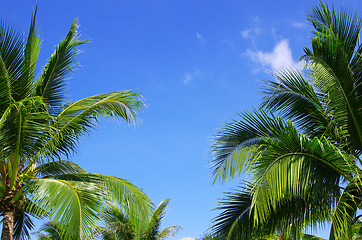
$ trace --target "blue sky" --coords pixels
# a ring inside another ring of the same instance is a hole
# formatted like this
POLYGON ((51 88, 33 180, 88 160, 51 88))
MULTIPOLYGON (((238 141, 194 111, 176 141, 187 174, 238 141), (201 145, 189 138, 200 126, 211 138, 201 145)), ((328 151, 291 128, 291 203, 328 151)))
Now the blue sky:
MULTIPOLYGON (((209 152, 211 138, 225 122, 237 117, 237 112, 257 107, 261 99, 260 89, 262 80, 271 79, 270 71, 280 66, 300 67, 296 60, 303 54, 303 47, 311 44, 311 26, 306 23, 305 16, 318 1, 290 1, 190 0, 86 0, 72 0, 52 1, 38 0, 37 28, 43 39, 39 67, 43 66, 59 41, 64 38, 73 20, 78 18, 82 38, 91 41, 79 48, 82 52, 79 56, 80 67, 69 81, 69 98, 74 101, 87 96, 118 90, 134 89, 144 96, 147 106, 140 114, 143 123, 134 128, 104 120, 93 134, 83 139, 77 153, 71 159, 89 171, 125 178, 140 186, 157 204, 167 198, 171 200, 163 226, 177 224, 183 227, 174 239, 186 237, 200 237, 210 226, 210 221, 218 212, 212 211, 223 191, 229 191, 237 185, 237 181, 227 184, 213 183, 209 162, 212 158, 209 152)), ((27 32, 35 1, 24 0, 2 1, 0 15, 17 26, 20 31, 27 32)), ((337 6, 343 6, 361 13, 361 3, 357 0, 334 1, 337 6)))

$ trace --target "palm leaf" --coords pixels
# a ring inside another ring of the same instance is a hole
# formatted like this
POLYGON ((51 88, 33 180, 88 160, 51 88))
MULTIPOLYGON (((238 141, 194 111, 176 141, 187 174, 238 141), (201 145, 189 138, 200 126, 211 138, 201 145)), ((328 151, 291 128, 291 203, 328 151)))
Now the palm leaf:
POLYGON ((311 13, 308 20, 312 22, 316 29, 315 33, 316 35, 312 43, 312 50, 306 48, 304 58, 310 61, 313 65, 312 72, 316 86, 329 96, 330 100, 330 104, 333 109, 333 114, 336 120, 348 137, 351 145, 360 152, 362 148, 362 106, 359 97, 361 86, 361 46, 358 45, 358 39, 361 28, 360 21, 354 16, 346 11, 342 10, 337 15, 334 9, 330 10, 327 6, 321 3, 319 8, 315 8, 311 13))
POLYGON ((109 200, 120 205, 121 206, 126 203, 131 204, 133 209, 137 209, 137 211, 142 212, 147 215, 150 211, 151 203, 150 199, 148 198, 142 190, 127 180, 116 177, 99 174, 79 172, 79 173, 64 174, 56 176, 55 177, 62 180, 69 181, 74 181, 81 182, 85 184, 89 184, 92 186, 97 187, 98 191, 104 198, 109 200))
POLYGON ((224 198, 219 201, 217 210, 221 210, 223 212, 213 219, 212 235, 216 235, 221 239, 230 239, 234 237, 242 239, 250 239, 254 233, 255 234, 254 222, 252 218, 251 201, 251 186, 247 184, 244 189, 240 189, 234 193, 226 193, 224 198))
POLYGON ((45 142, 40 150, 37 151, 33 159, 40 160, 49 157, 59 156, 62 154, 68 155, 76 149, 79 138, 95 127, 99 117, 110 117, 116 120, 119 119, 123 119, 131 124, 134 123, 137 117, 136 111, 140 109, 143 105, 140 95, 132 91, 119 91, 110 93, 97 95, 80 100, 65 107, 56 117, 52 123, 51 127, 43 138, 45 142))
POLYGON ((29 198, 33 200, 35 204, 48 213, 48 217, 57 222, 65 226, 69 226, 64 230, 64 236, 67 240, 73 237, 78 238, 81 236, 87 236, 92 234, 92 227, 98 219, 96 212, 100 212, 103 202, 97 187, 89 183, 62 180, 58 179, 44 178, 33 182, 28 191, 29 198))
POLYGON ((15 240, 25 240, 30 239, 30 232, 33 228, 34 230, 35 225, 32 220, 30 216, 26 213, 22 211, 17 211, 15 215, 14 234, 14 236, 13 236, 15 240))
POLYGON ((338 203, 334 212, 334 213, 330 235, 330 239, 352 239, 353 235, 352 233, 354 220, 354 216, 356 215, 357 210, 361 204, 361 199, 360 195, 362 186, 361 181, 359 176, 356 176, 347 186, 338 200, 338 203))
POLYGON ((229 178, 233 178, 239 175, 243 170, 247 171, 249 169, 250 161, 257 158, 258 151, 258 146, 263 143, 263 137, 274 133, 270 132, 282 127, 280 119, 277 119, 272 116, 271 117, 263 110, 261 108, 259 112, 255 110, 253 114, 246 112, 240 114, 242 120, 226 123, 224 129, 216 135, 212 149, 214 157, 211 163, 215 177, 215 181, 218 178, 225 181, 229 178))
POLYGON ((292 121, 307 134, 312 137, 327 134, 335 134, 335 123, 329 113, 326 103, 328 100, 324 94, 316 92, 314 87, 307 81, 301 73, 291 70, 284 70, 282 69, 274 75, 278 81, 265 81, 265 85, 263 93, 265 95, 263 104, 262 105, 272 111, 278 111, 283 117, 292 121))
POLYGON ((47 103, 54 107, 59 107, 63 103, 64 99, 64 94, 65 80, 70 72, 71 72, 75 64, 75 57, 77 53, 76 47, 81 44, 87 42, 83 40, 78 40, 77 35, 77 24, 76 20, 74 20, 68 33, 65 39, 58 44, 55 51, 48 60, 40 77, 35 84, 35 96, 41 96, 45 99, 47 103))
POLYGON ((13 101, 16 94, 14 91, 14 84, 16 84, 16 80, 21 74, 22 59, 23 47, 22 37, 19 33, 15 31, 14 27, 7 24, 2 20, 0 23, 0 87, 0 114, 7 108, 9 103, 13 101))
POLYGON ((68 161, 60 160, 61 161, 48 162, 50 163, 43 164, 37 167, 36 167, 35 171, 39 177, 52 177, 61 175, 65 174, 78 173, 85 173, 85 170, 78 165, 72 162, 68 161))

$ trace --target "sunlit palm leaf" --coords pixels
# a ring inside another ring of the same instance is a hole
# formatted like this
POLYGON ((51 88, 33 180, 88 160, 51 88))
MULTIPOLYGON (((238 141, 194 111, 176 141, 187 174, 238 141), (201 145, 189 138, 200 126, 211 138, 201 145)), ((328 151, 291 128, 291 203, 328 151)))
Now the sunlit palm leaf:
POLYGON ((63 174, 80 173, 85 173, 85 170, 78 165, 72 162, 68 161, 60 160, 62 161, 57 161, 46 163, 37 167, 36 166, 35 172, 37 173, 39 177, 50 177, 58 176, 63 174))
POLYGON ((122 206, 126 201, 134 207, 132 208, 137 208, 139 212, 143 212, 144 214, 148 214, 150 210, 151 204, 150 200, 140 188, 131 183, 127 180, 116 177, 92 173, 84 173, 80 172, 80 173, 65 174, 56 176, 55 178, 70 181, 78 181, 98 188, 98 193, 102 194, 105 198, 110 200, 122 206))
POLYGON ((51 106, 58 107, 64 102, 64 94, 65 80, 75 64, 74 60, 77 53, 76 47, 81 44, 85 43, 86 41, 77 39, 77 21, 75 20, 72 24, 70 29, 65 39, 58 44, 55 51, 52 55, 48 60, 40 77, 35 85, 35 96, 42 96, 51 106))
POLYGON ((99 212, 103 204, 102 198, 97 187, 89 183, 62 180, 58 179, 45 178, 34 181, 28 192, 29 197, 41 208, 48 212, 48 216, 52 219, 67 227, 64 231, 64 235, 68 240, 72 237, 87 236, 92 234, 92 227, 98 219, 96 212, 99 212))
POLYGON ((312 50, 305 49, 306 54, 304 58, 311 61, 314 65, 312 71, 316 84, 321 90, 329 95, 330 100, 330 104, 333 109, 333 114, 339 124, 347 136, 351 145, 360 152, 362 151, 362 103, 359 96, 362 82, 361 76, 362 72, 361 63, 361 46, 358 46, 358 39, 361 28, 360 21, 357 17, 342 9, 339 14, 335 13, 334 9, 330 10, 327 6, 321 3, 319 8, 315 8, 311 13, 308 20, 316 27, 316 36, 313 40, 312 45, 312 50))
POLYGON ((100 117, 110 117, 116 120, 121 119, 125 120, 130 124, 134 123, 137 117, 136 111, 138 111, 143 105, 140 95, 132 91, 120 91, 110 93, 97 95, 83 99, 64 107, 64 108, 55 118, 49 130, 44 137, 45 142, 42 147, 33 158, 38 160, 51 157, 58 156, 58 157, 62 154, 68 155, 77 148, 79 138, 95 127, 97 122, 100 117))
POLYGON ((261 109, 259 113, 256 109, 253 114, 246 112, 240 114, 242 120, 226 123, 224 129, 216 135, 212 150, 214 157, 211 163, 216 181, 217 178, 225 181, 229 178, 233 178, 238 175, 244 170, 248 170, 251 160, 258 158, 258 147, 264 142, 263 137, 274 134, 271 131, 275 129, 281 128, 283 123, 280 120, 268 115, 266 112, 261 109))
POLYGON ((273 111, 279 111, 283 117, 292 121, 310 136, 318 136, 331 133, 334 134, 335 128, 335 124, 326 107, 326 101, 328 100, 326 96, 316 92, 314 88, 305 78, 301 73, 291 70, 279 70, 279 72, 275 73, 275 76, 278 81, 266 81, 263 93, 265 94, 263 105, 273 111))

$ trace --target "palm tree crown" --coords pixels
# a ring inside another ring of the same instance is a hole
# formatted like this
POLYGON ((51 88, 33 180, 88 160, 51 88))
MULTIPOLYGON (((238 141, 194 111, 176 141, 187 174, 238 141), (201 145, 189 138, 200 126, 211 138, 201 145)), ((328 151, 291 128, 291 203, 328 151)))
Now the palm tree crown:
POLYGON ((154 209, 153 213, 145 217, 139 215, 139 210, 131 205, 126 205, 123 210, 117 206, 111 205, 105 209, 102 215, 102 218, 105 224, 105 227, 99 227, 97 231, 100 236, 105 240, 159 240, 166 239, 175 235, 180 228, 178 225, 173 225, 161 230, 160 229, 161 222, 165 215, 165 210, 170 200, 164 200, 154 209))

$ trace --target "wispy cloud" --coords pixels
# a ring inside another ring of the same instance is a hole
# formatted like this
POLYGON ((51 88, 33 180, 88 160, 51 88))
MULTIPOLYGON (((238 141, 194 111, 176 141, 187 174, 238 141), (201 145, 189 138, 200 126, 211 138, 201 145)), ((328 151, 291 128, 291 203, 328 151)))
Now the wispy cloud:
POLYGON ((299 70, 303 68, 303 62, 297 62, 293 59, 292 54, 292 52, 289 45, 288 40, 284 39, 284 40, 279 41, 275 46, 272 52, 252 51, 248 49, 246 52, 246 54, 252 61, 262 65, 263 66, 267 68, 271 68, 271 70, 275 70, 281 67, 287 67, 296 69, 300 69, 299 70))
POLYGON ((200 72, 200 70, 196 67, 195 66, 194 71, 187 73, 186 73, 184 78, 182 82, 184 82, 182 83, 186 85, 188 84, 197 77, 199 76, 200 72))
POLYGON ((196 35, 196 37, 199 43, 204 44, 205 42, 205 38, 201 33, 197 32, 196 35))
POLYGON ((190 237, 187 237, 179 239, 180 240, 196 240, 196 238, 190 237))
POLYGON ((259 35, 261 35, 262 31, 260 27, 260 18, 257 16, 255 16, 249 20, 250 24, 249 22, 250 27, 246 29, 241 31, 240 33, 243 39, 250 41, 255 47, 256 43, 256 40, 259 35))
POLYGON ((292 27, 299 28, 303 28, 307 26, 304 22, 292 22, 291 25, 292 27))
POLYGON ((260 35, 261 31, 259 28, 253 28, 249 29, 246 29, 248 30, 241 31, 241 36, 245 39, 250 39, 254 38, 259 35, 260 35))

